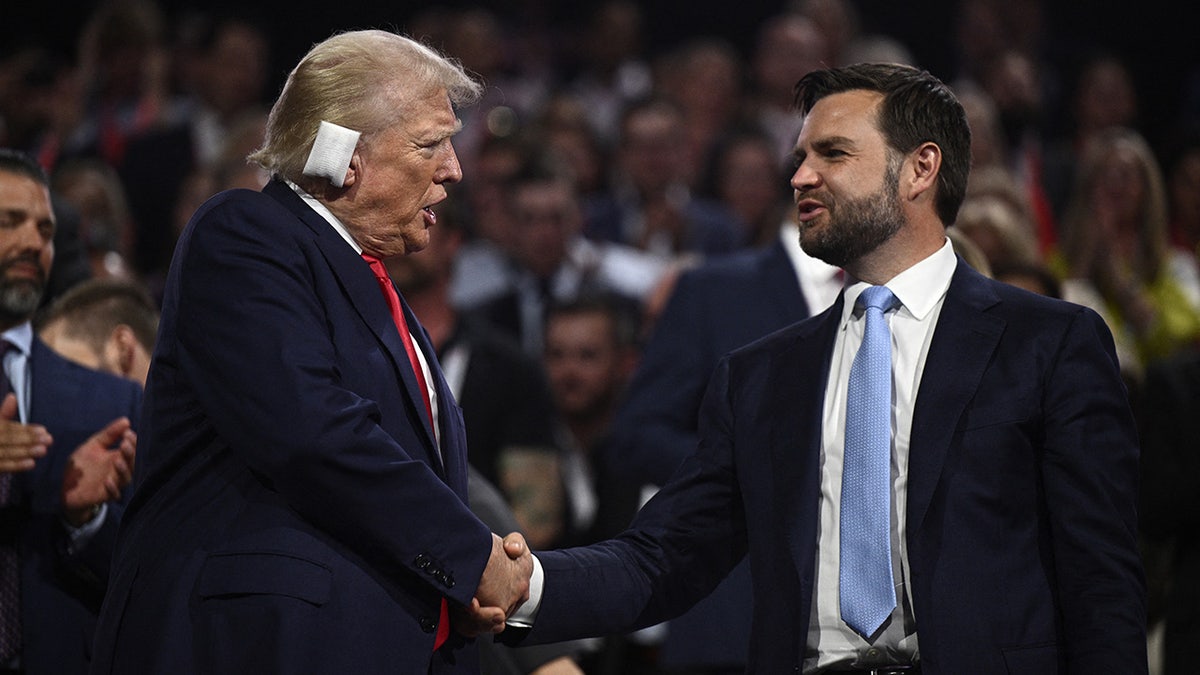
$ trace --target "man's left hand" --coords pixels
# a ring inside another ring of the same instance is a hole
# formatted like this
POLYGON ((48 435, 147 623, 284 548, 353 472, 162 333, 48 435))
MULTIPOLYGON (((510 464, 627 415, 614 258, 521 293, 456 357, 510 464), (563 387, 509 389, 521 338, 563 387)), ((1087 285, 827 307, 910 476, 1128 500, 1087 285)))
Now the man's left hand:
POLYGON ((121 491, 131 482, 136 450, 136 437, 127 418, 121 417, 109 423, 106 427, 90 437, 72 453, 65 471, 62 492, 63 513, 68 522, 77 527, 89 521, 98 506, 107 501, 120 499, 121 491))

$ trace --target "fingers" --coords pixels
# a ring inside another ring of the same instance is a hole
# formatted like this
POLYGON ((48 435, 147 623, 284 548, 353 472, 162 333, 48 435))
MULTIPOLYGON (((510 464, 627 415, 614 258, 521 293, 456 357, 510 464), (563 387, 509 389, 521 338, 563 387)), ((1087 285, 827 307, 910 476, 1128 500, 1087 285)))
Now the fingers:
POLYGON ((497 607, 482 607, 477 599, 472 599, 470 606, 463 608, 454 608, 451 613, 451 621, 456 632, 468 637, 473 638, 484 633, 498 633, 504 630, 505 614, 497 607))
POLYGON ((111 448, 124 440, 126 432, 129 432, 131 426, 128 418, 121 417, 112 421, 105 427, 93 435, 90 440, 94 440, 102 446, 106 448, 111 448))
POLYGON ((0 403, 0 419, 9 420, 15 420, 17 417, 18 409, 15 394, 9 392, 4 398, 2 403, 0 403))
POLYGON ((505 552, 511 559, 515 560, 529 552, 528 545, 522 534, 518 532, 512 532, 503 539, 503 547, 505 552))

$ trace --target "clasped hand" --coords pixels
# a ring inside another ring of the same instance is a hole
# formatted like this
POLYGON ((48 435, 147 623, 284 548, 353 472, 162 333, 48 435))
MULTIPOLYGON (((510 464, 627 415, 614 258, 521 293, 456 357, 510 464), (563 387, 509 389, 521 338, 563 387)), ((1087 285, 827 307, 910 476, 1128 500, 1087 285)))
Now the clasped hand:
MULTIPOLYGON (((90 437, 70 455, 64 474, 61 496, 64 516, 73 525, 78 526, 86 522, 98 506, 106 501, 119 499, 122 491, 131 482, 136 450, 136 435, 131 429, 129 420, 123 417, 114 420, 90 437)), ((32 470, 38 460, 46 455, 53 439, 43 426, 16 421, 18 403, 10 392, 0 404, 0 472, 14 473, 32 470)))
POLYGON ((498 633, 503 631, 508 618, 512 616, 529 597, 530 578, 533 571, 532 555, 522 535, 514 532, 502 539, 493 533, 491 554, 475 595, 469 607, 456 609, 452 618, 456 631, 464 635, 474 637, 482 633, 498 633))

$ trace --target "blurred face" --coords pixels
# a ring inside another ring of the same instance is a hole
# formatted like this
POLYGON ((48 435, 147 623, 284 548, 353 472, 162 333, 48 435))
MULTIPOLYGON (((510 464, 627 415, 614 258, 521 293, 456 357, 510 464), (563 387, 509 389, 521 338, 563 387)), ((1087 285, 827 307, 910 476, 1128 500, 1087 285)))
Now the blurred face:
POLYGON ((205 63, 205 84, 209 103, 225 116, 245 109, 258 101, 265 83, 268 52, 264 38, 255 30, 247 26, 233 23, 223 29, 205 63))
POLYGON ((579 211, 570 187, 560 181, 549 181, 521 185, 517 187, 513 199, 513 210, 515 234, 513 246, 517 256, 523 265, 540 278, 548 278, 559 268, 566 256, 570 241, 576 236, 581 224, 579 211))
POLYGON ((446 185, 460 181, 463 175, 450 138, 461 128, 445 90, 441 90, 408 103, 408 111, 398 123, 372 137, 356 151, 357 171, 355 183, 344 193, 326 204, 344 224, 364 250, 383 258, 420 251, 428 244, 428 229, 436 223, 433 206, 447 198, 446 185))
POLYGON ((875 122, 882 95, 875 92, 856 90, 829 95, 816 102, 805 118, 795 152, 798 167, 792 178, 802 247, 808 254, 840 267, 845 267, 887 242, 903 225, 903 214, 898 195, 899 160, 894 158, 875 122))
POLYGON ((0 171, 0 323, 6 329, 29 318, 38 307, 53 261, 55 224, 47 188, 31 178, 0 171))
POLYGON ((544 361, 553 394, 560 410, 566 417, 578 417, 601 413, 608 409, 621 385, 621 357, 613 339, 613 328, 607 316, 600 312, 557 315, 551 319, 546 329, 544 361))
POLYGON ((621 155, 623 167, 635 186, 645 194, 658 193, 680 178, 684 170, 682 166, 685 155, 684 133, 681 119, 671 111, 651 109, 634 114, 626 122, 621 143, 621 155))
POLYGON ((780 200, 781 178, 777 169, 771 145, 748 140, 735 146, 723 157, 719 189, 721 199, 748 225, 756 225, 765 216, 773 212, 780 200))

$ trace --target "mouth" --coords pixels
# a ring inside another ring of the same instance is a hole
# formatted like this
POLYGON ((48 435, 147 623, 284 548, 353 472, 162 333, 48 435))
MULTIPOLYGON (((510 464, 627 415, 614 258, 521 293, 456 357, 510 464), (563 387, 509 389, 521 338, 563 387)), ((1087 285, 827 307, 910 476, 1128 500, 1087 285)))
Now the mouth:
POLYGON ((828 210, 822 203, 814 199, 804 199, 797 202, 797 219, 802 223, 806 223, 816 218, 822 213, 828 210))
POLYGON ((424 217, 427 227, 431 227, 437 224, 437 216, 432 207, 432 205, 421 208, 421 210, 424 215, 424 217))

